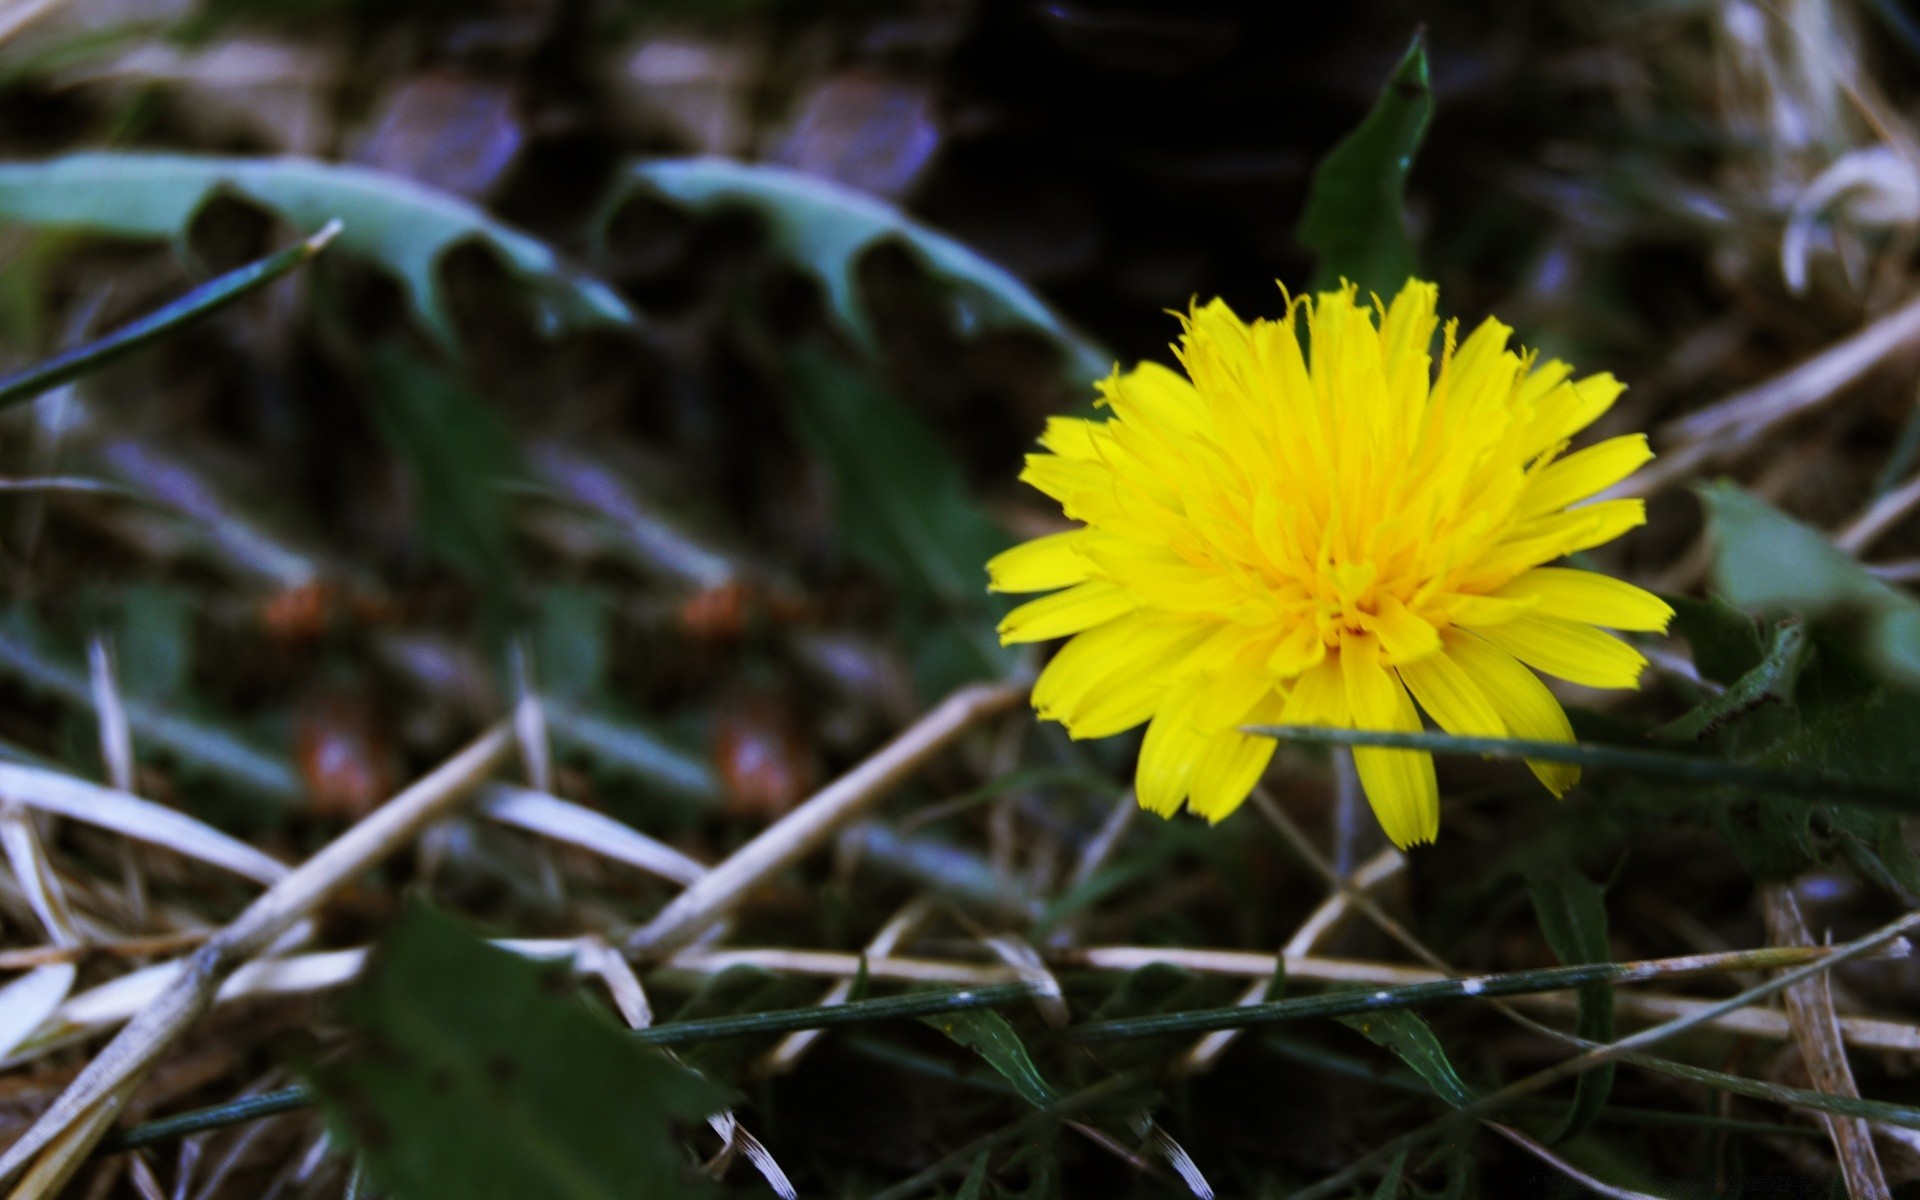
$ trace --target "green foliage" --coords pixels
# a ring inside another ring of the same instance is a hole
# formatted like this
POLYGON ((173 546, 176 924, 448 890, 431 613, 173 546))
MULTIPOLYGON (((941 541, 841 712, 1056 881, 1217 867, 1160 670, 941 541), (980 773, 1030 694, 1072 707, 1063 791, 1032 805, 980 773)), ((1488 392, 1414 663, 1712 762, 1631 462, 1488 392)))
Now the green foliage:
POLYGON ((1322 158, 1314 174, 1306 208, 1296 234, 1301 244, 1318 254, 1315 289, 1333 288, 1344 278, 1367 290, 1390 296, 1415 272, 1415 255, 1406 228, 1403 210, 1406 179, 1432 114, 1433 100, 1424 36, 1418 34, 1363 121, 1322 158))
POLYGON ((1375 1044, 1391 1051, 1424 1080, 1440 1098, 1457 1108, 1477 1100, 1477 1095, 1460 1077, 1428 1023, 1418 1015, 1404 1010, 1383 1010, 1339 1018, 1340 1023, 1360 1033, 1375 1044))
POLYGON ((1857 651, 1868 665, 1889 682, 1920 687, 1920 601, 1874 577, 1817 530, 1796 521, 1728 482, 1698 489, 1708 514, 1713 548, 1713 577, 1723 595, 1736 607, 1773 616, 1792 615, 1850 630, 1857 651))
POLYGON ((233 194, 262 206, 307 235, 337 218, 344 226, 338 240, 342 250, 377 261, 399 278, 423 327, 446 349, 456 348, 456 332, 437 276, 441 258, 455 245, 476 240, 490 249, 529 291, 542 327, 552 333, 592 323, 630 324, 635 318, 624 302, 603 283, 567 270, 547 245, 497 221, 467 201, 390 174, 359 167, 287 158, 247 158, 87 151, 37 163, 0 164, 0 218, 29 225, 84 230, 120 237, 184 240, 195 215, 216 195, 233 194))
POLYGON ((311 1072, 336 1134, 360 1149, 375 1178, 403 1200, 520 1200, 533 1196, 586 1200, 702 1194, 688 1174, 672 1133, 673 1124, 705 1117, 723 1107, 724 1095, 699 1076, 638 1043, 578 1001, 564 972, 489 946, 444 916, 416 904, 381 943, 343 1007, 358 1041, 357 1051, 311 1072))
POLYGON ((314 258, 334 237, 338 229, 326 228, 296 245, 222 275, 106 337, 67 352, 0 382, 0 407, 23 402, 148 345, 201 318, 219 310, 278 279, 314 258))
MULTIPOLYGON (((1542 933, 1558 958, 1566 964, 1606 962, 1612 959, 1607 933, 1607 915, 1602 891, 1572 862, 1544 863, 1528 874, 1528 889, 1542 933)), ((1611 1062, 1577 1077, 1573 1106, 1549 1140, 1560 1141, 1581 1134, 1605 1107, 1613 1083, 1615 1067, 1611 1062)), ((1590 1042, 1610 1043, 1614 1037, 1614 997, 1611 985, 1600 983, 1579 989, 1577 1028, 1579 1035, 1590 1042)))
POLYGON ((1060 1093, 1042 1076, 1017 1033, 1004 1016, 990 1010, 939 1014, 921 1018, 923 1022, 939 1031, 957 1043, 974 1051, 1012 1085, 1030 1103, 1039 1108, 1047 1107, 1061 1099, 1060 1093))
POLYGON ((999 646, 992 627, 1000 604, 985 592, 984 562, 1011 542, 971 498, 960 473, 935 437, 914 417, 862 375, 819 353, 797 355, 792 364, 796 428, 833 483, 840 540, 849 553, 896 584, 908 610, 903 614, 914 649, 916 674, 926 691, 936 694, 968 680, 1006 674, 1014 660, 1013 653, 999 646))
POLYGON ((969 330, 1011 326, 1033 329, 1060 345, 1076 382, 1088 383, 1109 371, 1111 358, 1075 332, 1022 282, 955 240, 930 229, 883 202, 815 176, 778 167, 706 158, 685 160, 657 160, 636 165, 608 204, 600 223, 602 239, 611 220, 636 187, 644 187, 698 211, 741 206, 761 215, 775 248, 818 277, 835 314, 858 345, 870 353, 877 347, 873 319, 857 287, 857 264, 864 253, 883 241, 898 240, 912 251, 934 278, 949 289, 961 327, 969 330))
MULTIPOLYGON (((218 779, 250 800, 284 804, 300 797, 305 789, 289 763, 223 723, 186 712, 179 705, 162 705, 129 695, 122 701, 137 748, 164 753, 189 772, 218 779)), ((57 647, 55 639, 41 630, 28 611, 18 607, 0 619, 0 675, 12 678, 34 693, 47 695, 90 715, 94 707, 87 669, 57 647)))
POLYGON ((1732 681, 1722 693, 1708 698, 1687 713, 1653 732, 1653 737, 1676 742, 1695 741, 1722 724, 1767 703, 1791 703, 1794 688, 1810 648, 1804 625, 1791 619, 1776 626, 1762 660, 1732 681))
POLYGON ((426 554, 476 579, 497 584, 505 578, 509 564, 508 506, 501 485, 520 470, 513 436, 493 410, 443 371, 404 351, 388 347, 374 355, 374 374, 378 392, 373 414, 375 427, 410 479, 419 540, 426 554))

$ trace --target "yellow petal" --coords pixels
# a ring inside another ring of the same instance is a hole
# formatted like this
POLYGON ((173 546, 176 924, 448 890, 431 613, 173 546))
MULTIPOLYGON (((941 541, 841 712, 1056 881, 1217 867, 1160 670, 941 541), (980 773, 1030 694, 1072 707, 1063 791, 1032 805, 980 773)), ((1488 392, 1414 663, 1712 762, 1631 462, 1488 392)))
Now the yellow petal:
POLYGON ((1092 460, 1098 457, 1093 434, 1100 423, 1081 418, 1055 416, 1049 418, 1039 440, 1041 445, 1055 454, 1068 459, 1092 460))
POLYGON ((1674 614, 1672 608, 1656 595, 1634 585, 1598 573, 1562 568, 1537 568, 1517 578, 1495 593, 1504 598, 1535 600, 1539 614, 1613 629, 1635 631, 1664 631, 1674 614))
POLYGON ((1001 621, 998 630, 1003 645, 1047 640, 1083 631, 1112 620, 1134 610, 1135 602, 1125 591, 1105 581, 1090 581, 1018 606, 1001 621))
POLYGON ((1189 808, 1210 822, 1216 823, 1232 813, 1244 801, 1265 771, 1276 749, 1276 742, 1270 738, 1227 730, 1217 734, 1210 740, 1194 774, 1189 808))
MULTIPOLYGON (((1439 818, 1437 784, 1431 754, 1421 751, 1367 747, 1354 747, 1355 765, 1373 810, 1390 840, 1401 849, 1436 838, 1439 818)), ((1379 664, 1377 649, 1370 638, 1359 638, 1343 644, 1340 656, 1346 695, 1356 729, 1414 732, 1421 728, 1417 711, 1401 682, 1379 664)))
POLYGON ((1172 817, 1187 797, 1193 776, 1211 740, 1194 725, 1191 713, 1207 685, 1204 679, 1194 679, 1171 692, 1150 722, 1140 751, 1135 778, 1136 797, 1141 806, 1163 817, 1172 817))
POLYGON ((1206 632, 1178 622, 1168 622, 1141 611, 1133 612, 1072 639, 1050 660, 1033 686, 1033 708, 1045 718, 1063 723, 1071 730, 1091 701, 1115 685, 1141 676, 1160 684, 1206 632))
POLYGON ((1388 661, 1395 664, 1413 662, 1438 652, 1441 647, 1439 634, 1432 624, 1416 615, 1390 594, 1381 597, 1374 628, 1388 661))
POLYGON ((987 562, 991 591, 1016 593, 1048 591, 1084 582, 1089 578, 1089 563, 1074 550, 1083 531, 1069 530, 1037 538, 1002 552, 987 562))
POLYGON ((1443 599, 1442 606, 1452 624, 1468 628, 1479 628, 1506 623, 1530 612, 1539 605, 1537 599, 1501 598, 1479 595, 1457 595, 1443 599))
MULTIPOLYGON (((1557 699, 1533 673, 1511 656, 1473 634, 1455 633, 1446 638, 1447 656, 1468 673, 1514 738, 1572 744, 1575 740, 1572 727, 1557 699)), ((1560 796, 1581 778, 1578 766, 1529 759, 1528 765, 1553 795, 1560 796)))
POLYGON ((1266 666, 1271 673, 1281 678, 1291 678, 1319 664, 1326 656, 1326 645, 1312 620, 1300 619, 1269 655, 1266 666))
POLYGON ((1558 618, 1531 614, 1508 623, 1479 630, 1477 635, 1537 670, 1582 685, 1599 688, 1635 688, 1646 661, 1639 651, 1616 637, 1590 625, 1558 618))
POLYGON ((1283 724, 1340 727, 1349 726, 1350 718, 1339 654, 1329 654, 1315 666, 1304 672, 1293 681, 1281 717, 1283 724))
POLYGON ((1529 516, 1553 511, 1588 498, 1621 481, 1654 457, 1644 434, 1633 434, 1609 439, 1555 461, 1531 478, 1519 507, 1519 516, 1529 516))
POLYGON ((1398 674, 1422 709, 1446 732, 1459 736, 1501 737, 1507 733, 1506 725, 1473 678, 1453 657, 1443 652, 1414 663, 1398 666, 1398 674))

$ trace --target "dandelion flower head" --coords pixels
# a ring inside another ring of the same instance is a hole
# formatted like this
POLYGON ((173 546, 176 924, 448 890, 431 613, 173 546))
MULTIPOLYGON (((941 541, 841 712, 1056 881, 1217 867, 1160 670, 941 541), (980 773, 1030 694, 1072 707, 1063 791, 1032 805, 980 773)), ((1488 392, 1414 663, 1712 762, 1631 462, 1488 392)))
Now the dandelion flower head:
MULTIPOLYGON (((1148 722, 1135 777, 1139 803, 1166 817, 1183 805, 1215 822, 1239 807, 1269 763, 1275 743, 1242 727, 1277 723, 1416 732, 1424 714, 1447 733, 1570 742, 1574 735, 1562 707, 1534 671, 1594 688, 1636 687, 1644 657, 1608 630, 1664 630, 1672 610, 1652 593, 1602 574, 1546 564, 1616 538, 1644 521, 1643 501, 1594 498, 1652 457, 1644 434, 1621 435, 1569 453, 1569 441, 1607 410, 1624 388, 1608 373, 1574 379, 1571 367, 1510 347, 1511 329, 1490 318, 1461 341, 1454 321, 1440 331, 1435 285, 1411 279, 1390 303, 1363 303, 1353 287, 1289 301, 1281 319, 1246 322, 1219 300, 1191 309, 1174 352, 1185 374, 1147 362, 1098 386, 1106 419, 1051 418, 1021 478, 1058 502, 1078 527, 1018 545, 987 564, 995 591, 1052 593, 1014 608, 999 628, 1004 643, 1071 637, 1037 678, 1032 703, 1076 738, 1107 737, 1148 722)), ((1435 838, 1440 814, 1433 759, 1424 751, 1355 748, 1359 777, 1385 833, 1401 847, 1435 838)), ((1531 770, 1557 796, 1578 780, 1578 767, 1535 761, 1531 770)))

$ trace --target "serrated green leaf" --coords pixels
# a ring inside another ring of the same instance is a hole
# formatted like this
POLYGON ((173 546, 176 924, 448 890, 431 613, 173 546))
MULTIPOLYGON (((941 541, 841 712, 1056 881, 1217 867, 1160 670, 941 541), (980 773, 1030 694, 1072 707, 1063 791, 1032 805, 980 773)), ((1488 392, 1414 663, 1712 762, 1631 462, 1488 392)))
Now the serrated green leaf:
POLYGON ((1405 226, 1404 193, 1408 173, 1432 115, 1433 101, 1424 36, 1418 33, 1363 121, 1325 155, 1316 169, 1297 235, 1301 244, 1318 255, 1315 289, 1335 288, 1343 278, 1359 285, 1363 295, 1371 291, 1390 297, 1415 271, 1415 255, 1405 226))
POLYGON ((499 582, 509 574, 508 502, 501 485, 520 470, 513 437, 493 410, 443 371, 404 351, 389 346, 372 357, 378 394, 373 416, 375 427, 410 479, 418 536, 428 555, 477 579, 499 582))
MULTIPOLYGON (((1528 889, 1541 930, 1557 957, 1566 964, 1609 962, 1612 958, 1607 935, 1607 915, 1602 890, 1571 862, 1543 866, 1528 875, 1528 889)), ((1562 1123, 1547 1140, 1557 1142, 1581 1134, 1605 1105, 1613 1084, 1614 1064, 1608 1063, 1578 1076, 1573 1104, 1562 1123)), ((1577 1027, 1580 1036, 1592 1042, 1607 1043, 1614 1038, 1614 998, 1611 984, 1596 984, 1579 989, 1577 1027)))
POLYGON ((957 1043, 974 1051, 1014 1086, 1027 1101, 1038 1108, 1056 1103, 1062 1096, 1041 1075, 1012 1025, 998 1013, 987 1011, 973 1011, 941 1014, 920 1019, 957 1043))
POLYGON ((1723 724, 1768 703, 1789 703, 1810 646, 1804 625, 1796 620, 1781 622, 1774 630, 1762 661, 1720 692, 1651 734, 1655 739, 1673 742, 1696 741, 1723 724))
POLYGON ((1478 1096, 1460 1077, 1428 1023, 1416 1014, 1405 1010, 1383 1010, 1359 1015, 1338 1018, 1340 1023, 1360 1033, 1375 1044, 1392 1052, 1423 1079, 1440 1098, 1456 1108, 1473 1102, 1478 1096))
POLYGON ((1851 632, 1850 641, 1865 662, 1887 681, 1920 688, 1920 601, 1878 579, 1820 532, 1791 518, 1728 482, 1697 489, 1708 512, 1714 577, 1720 591, 1736 606, 1768 616, 1798 616, 1851 632))
POLYGON ((823 179, 785 168, 713 158, 650 161, 636 165, 603 212, 601 231, 638 185, 698 211, 740 206, 761 215, 776 249, 818 276, 836 315, 861 347, 871 352, 876 344, 873 322, 858 287, 856 265, 863 254, 885 240, 906 244, 935 278, 950 287, 963 328, 1025 327, 1044 334, 1061 346, 1075 381, 1087 384, 1109 372, 1112 358, 1078 334, 1018 279, 960 243, 921 224, 886 203, 823 179))
POLYGON ((357 1036, 357 1051, 310 1072, 337 1136, 359 1147, 377 1181, 406 1200, 624 1200, 637 1195, 697 1196, 707 1189, 687 1172, 672 1132, 674 1124, 718 1112, 726 1098, 711 1083, 630 1037, 579 1002, 566 975, 475 939, 450 918, 415 904, 374 952, 365 974, 343 1003, 346 1020, 357 1036))
POLYGON ((398 277, 421 324, 449 351, 456 347, 456 332, 437 276, 445 252, 469 240, 486 245, 530 292, 543 327, 552 333, 593 323, 631 324, 634 314, 606 284, 566 269, 547 245, 496 220, 467 201, 394 175, 361 167, 290 158, 240 158, 157 153, 86 152, 41 162, 0 164, 0 218, 31 225, 84 230, 128 238, 183 239, 196 213, 217 194, 232 194, 261 205, 307 235, 337 218, 343 223, 339 249, 377 261, 398 277))
POLYGON ((984 562, 1012 541, 971 498, 960 473, 933 435, 910 413, 860 374, 819 353, 798 354, 792 364, 796 425, 801 437, 828 473, 834 487, 836 522, 848 552, 892 581, 915 606, 902 623, 916 650, 916 674, 929 691, 943 692, 963 681, 1006 674, 1016 659, 993 634, 995 615, 1005 607, 985 591, 984 562))

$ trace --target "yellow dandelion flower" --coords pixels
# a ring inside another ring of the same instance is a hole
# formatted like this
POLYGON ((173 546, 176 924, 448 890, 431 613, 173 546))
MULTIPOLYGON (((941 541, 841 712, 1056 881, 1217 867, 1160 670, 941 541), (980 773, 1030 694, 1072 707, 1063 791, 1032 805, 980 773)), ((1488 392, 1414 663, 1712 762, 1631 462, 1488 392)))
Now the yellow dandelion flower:
MULTIPOLYGON (((1432 364, 1438 288, 1411 279, 1389 305, 1361 305, 1353 288, 1289 302, 1283 319, 1245 322, 1219 300, 1192 310, 1175 351, 1186 375, 1149 362, 1099 385, 1109 419, 1052 418, 1020 478, 1059 502, 1079 528, 1038 538, 996 556, 987 566, 995 591, 1053 593, 1015 608, 999 627, 1005 644, 1072 636, 1037 679, 1032 703, 1076 738, 1104 737, 1149 722, 1135 776, 1139 803, 1167 817, 1183 804, 1213 822, 1237 809, 1271 760, 1273 740, 1239 732, 1247 724, 1284 723, 1395 731, 1420 730, 1422 711, 1447 733, 1571 742, 1569 719, 1534 671, 1596 688, 1636 687, 1645 659, 1609 630, 1663 630, 1673 613, 1656 595, 1598 573, 1543 565, 1610 540, 1645 522, 1641 500, 1590 500, 1652 457, 1644 434, 1616 437, 1568 454, 1568 440, 1605 412, 1624 388, 1608 373, 1574 380, 1570 366, 1509 348, 1510 328, 1490 318, 1460 342, 1455 321, 1446 323, 1437 373, 1432 364)), ((1401 847, 1436 837, 1440 810, 1431 755, 1403 749, 1355 748, 1357 770, 1383 830, 1401 847)), ((1577 767, 1536 761, 1531 769, 1556 796, 1578 780, 1577 767)))

